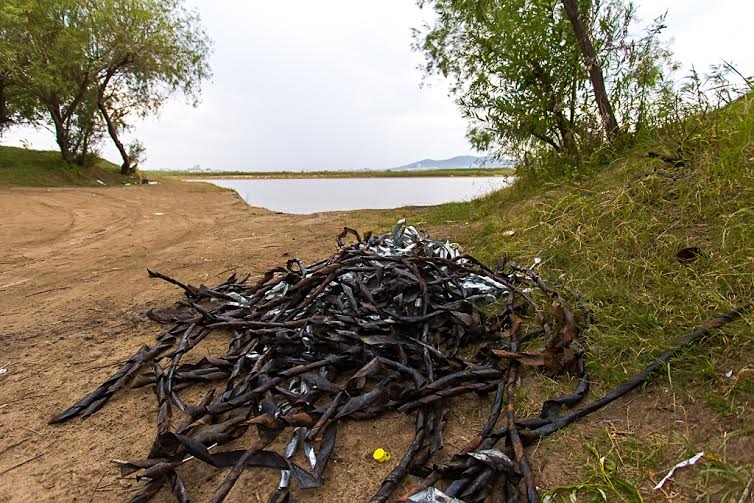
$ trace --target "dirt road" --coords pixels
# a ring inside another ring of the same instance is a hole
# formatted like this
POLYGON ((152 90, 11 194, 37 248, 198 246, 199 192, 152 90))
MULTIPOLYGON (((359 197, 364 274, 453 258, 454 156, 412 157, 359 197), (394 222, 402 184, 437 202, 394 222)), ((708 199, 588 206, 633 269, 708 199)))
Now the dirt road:
MULTIPOLYGON (((46 425, 50 417, 102 382, 143 343, 151 343, 160 328, 145 318, 147 309, 169 307, 181 294, 171 285, 147 278, 147 267, 194 283, 217 284, 232 271, 259 273, 296 255, 306 262, 321 258, 335 251, 335 236, 345 224, 354 225, 364 214, 341 213, 307 216, 285 215, 248 207, 236 194, 201 184, 171 183, 167 185, 93 189, 46 189, 0 188, 0 367, 8 370, 0 376, 0 501, 126 501, 139 485, 134 481, 120 480, 112 459, 142 459, 154 436, 155 413, 154 398, 147 388, 121 394, 95 416, 54 426, 46 425)), ((333 465, 347 464, 348 469, 335 468, 327 489, 311 493, 311 500, 331 499, 343 501, 375 490, 389 468, 369 461, 374 447, 403 450, 414 427, 402 428, 409 418, 396 417, 379 423, 379 438, 367 433, 374 425, 344 426, 333 465)), ((263 501, 280 474, 244 475, 229 501, 263 501)), ((207 496, 201 486, 215 487, 195 478, 189 488, 198 497, 207 496)))

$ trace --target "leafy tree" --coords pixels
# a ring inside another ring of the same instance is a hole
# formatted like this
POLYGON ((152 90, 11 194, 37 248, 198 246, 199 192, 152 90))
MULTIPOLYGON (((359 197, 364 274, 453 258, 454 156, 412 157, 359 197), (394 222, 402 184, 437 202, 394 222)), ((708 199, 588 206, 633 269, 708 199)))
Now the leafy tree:
POLYGON ((26 111, 27 119, 34 120, 44 111, 55 132, 57 142, 64 160, 69 163, 84 161, 88 147, 92 142, 97 124, 94 108, 86 104, 93 97, 91 92, 97 68, 86 57, 88 34, 88 17, 78 0, 5 0, 0 7, 0 52, 3 56, 0 66, 0 71, 10 84, 23 93, 25 98, 33 101, 26 111))
POLYGON ((3 86, 6 82, 21 93, 28 104, 15 110, 29 120, 36 120, 43 112, 54 131, 63 159, 69 163, 85 161, 87 154, 107 131, 123 158, 122 173, 127 174, 133 170, 133 159, 129 152, 143 149, 126 148, 119 134, 129 127, 129 118, 153 113, 174 93, 179 90, 196 102, 201 82, 210 76, 208 63, 209 41, 195 13, 186 9, 182 0, 5 0, 0 10, 0 111, 8 109, 3 86))
POLYGON ((123 161, 122 174, 129 174, 137 160, 128 151, 144 151, 140 144, 128 150, 119 137, 120 130, 129 129, 129 116, 145 116, 158 110, 168 97, 178 90, 196 102, 202 81, 210 77, 210 70, 207 62, 210 48, 208 37, 201 28, 197 15, 183 7, 183 0, 101 0, 91 5, 97 29, 93 31, 91 44, 92 50, 91 58, 100 64, 96 84, 97 107, 106 124, 108 133, 119 151, 123 161))
POLYGON ((0 74, 0 136, 2 136, 3 132, 11 126, 15 121, 14 117, 16 114, 14 110, 14 102, 10 95, 12 91, 11 83, 5 75, 0 74))
POLYGON ((668 68, 669 54, 659 42, 658 35, 663 26, 659 21, 644 36, 632 37, 629 29, 635 18, 633 5, 622 0, 579 0, 576 21, 584 31, 578 33, 561 0, 419 0, 419 6, 431 7, 437 15, 434 24, 416 32, 416 48, 424 53, 426 60, 425 69, 428 74, 438 73, 452 80, 452 90, 463 114, 470 122, 469 137, 475 147, 481 150, 498 150, 520 154, 550 150, 570 156, 601 143, 605 132, 636 130, 647 118, 646 105, 662 85, 664 72, 668 68), (603 86, 595 85, 595 69, 602 73, 603 86), (584 55, 585 41, 594 54, 584 55))
MULTIPOLYGON (((2 61, 7 61, 12 55, 4 45, 0 42, 0 136, 11 126, 25 122, 33 122, 38 119, 33 102, 12 80, 7 70, 3 69, 2 61)), ((6 40, 9 35, 5 27, 16 21, 11 11, 0 7, 0 40, 6 40)))
POLYGON ((566 20, 553 20, 552 2, 517 0, 502 2, 489 2, 478 0, 438 0, 421 4, 433 6, 438 16, 435 24, 418 39, 417 47, 423 51, 427 59, 425 68, 428 73, 437 72, 452 79, 452 92, 456 95, 463 114, 471 121, 469 136, 474 146, 483 151, 498 145, 526 149, 535 144, 546 145, 558 151, 571 151, 575 148, 574 135, 577 101, 573 98, 583 80, 582 69, 576 63, 579 54, 573 50, 575 40, 566 20))

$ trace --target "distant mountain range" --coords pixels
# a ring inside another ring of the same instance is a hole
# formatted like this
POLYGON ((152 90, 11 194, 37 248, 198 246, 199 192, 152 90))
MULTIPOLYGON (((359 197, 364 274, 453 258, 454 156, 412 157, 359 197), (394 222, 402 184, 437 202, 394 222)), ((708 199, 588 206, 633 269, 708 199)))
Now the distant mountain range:
POLYGON ((393 171, 411 171, 441 169, 461 169, 488 168, 507 167, 515 165, 515 161, 511 159, 497 159, 486 156, 475 156, 467 155, 465 156, 458 156, 448 159, 441 160, 425 159, 401 166, 389 169, 393 171))
MULTIPOLYGON (((386 169, 389 171, 421 171, 441 169, 468 169, 513 167, 517 162, 513 159, 498 159, 488 156, 483 156, 463 155, 441 160, 429 159, 425 159, 401 166, 386 169)), ((227 170, 216 168, 206 168, 196 165, 185 171, 192 173, 214 173, 226 171, 251 172, 266 172, 271 170, 235 169, 231 170, 227 170)), ((324 171, 373 171, 376 169, 371 169, 351 170, 341 169, 339 170, 321 170, 324 171)), ((280 170, 286 172, 301 172, 314 171, 310 169, 294 170, 280 170)), ((385 168, 378 168, 378 172, 385 168)))

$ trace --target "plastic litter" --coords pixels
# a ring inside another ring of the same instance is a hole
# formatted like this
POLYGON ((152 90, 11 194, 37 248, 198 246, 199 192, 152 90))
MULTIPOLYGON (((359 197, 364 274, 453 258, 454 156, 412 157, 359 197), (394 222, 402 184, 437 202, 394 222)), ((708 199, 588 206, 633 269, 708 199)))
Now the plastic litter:
POLYGON ((695 464, 700 459, 705 456, 705 452, 703 451, 698 453, 690 458, 680 462, 673 466, 670 470, 665 476, 654 488, 654 490, 658 490, 663 487, 667 480, 672 477, 676 469, 682 468, 688 466, 695 464))
POLYGON ((390 453, 381 448, 379 448, 374 451, 373 456, 373 457, 377 462, 382 463, 390 460, 391 458, 390 453))

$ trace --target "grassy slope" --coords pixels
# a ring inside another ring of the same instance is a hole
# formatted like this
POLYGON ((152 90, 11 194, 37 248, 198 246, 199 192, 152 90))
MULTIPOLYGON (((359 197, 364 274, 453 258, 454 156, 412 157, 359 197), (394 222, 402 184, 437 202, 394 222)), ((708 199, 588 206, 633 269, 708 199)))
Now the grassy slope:
POLYGON ((94 166, 85 168, 77 167, 70 167, 64 163, 57 152, 32 150, 5 146, 0 146, 0 185, 35 186, 98 186, 97 179, 108 185, 121 185, 127 178, 120 175, 118 166, 102 159, 98 160, 94 166))
POLYGON ((511 168, 480 168, 478 169, 443 169, 416 171, 326 171, 298 172, 255 172, 233 171, 221 171, 209 173, 202 173, 179 171, 148 171, 144 173, 156 176, 179 176, 183 178, 209 178, 228 177, 251 178, 273 178, 277 179, 300 178, 393 178, 416 177, 473 176, 511 176, 515 174, 515 170, 511 168))
MULTIPOLYGON (((586 335, 593 396, 600 395, 642 368, 681 337, 717 313, 754 300, 754 98, 750 96, 703 122, 689 143, 690 159, 685 167, 673 167, 646 156, 647 152, 662 150, 662 138, 645 141, 583 181, 537 185, 520 183, 477 201, 442 205, 425 211, 417 217, 432 225, 469 222, 469 229, 460 240, 467 251, 493 266, 503 256, 528 265, 537 255, 543 259, 539 269, 544 276, 581 293, 596 320, 586 335), (690 265, 682 265, 673 257, 679 248, 698 245, 708 255, 690 265)), ((706 448, 721 457, 719 462, 706 461, 687 474, 685 494, 718 501, 741 493, 754 472, 751 453, 754 410, 754 316, 749 312, 745 319, 729 326, 672 362, 665 375, 657 377, 648 391, 663 389, 665 399, 682 405, 697 424, 709 421, 711 433, 685 435, 631 431, 614 435, 606 424, 594 430, 590 448, 572 446, 585 444, 576 427, 554 439, 574 469, 567 481, 579 476, 585 485, 577 494, 579 501, 602 500, 597 488, 607 491, 609 500, 615 500, 618 474, 629 481, 628 489, 617 490, 626 501, 631 501, 631 486, 657 498, 651 487, 672 464, 706 448), (603 454, 617 471, 607 470, 598 460, 603 454), (738 441, 738 455, 725 449, 738 441), (723 375, 733 369, 734 379, 723 375)), ((653 414, 653 404, 637 415, 653 414)), ((552 388, 552 381, 542 376, 543 384, 552 388)))

